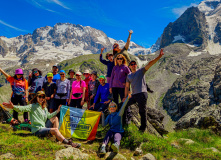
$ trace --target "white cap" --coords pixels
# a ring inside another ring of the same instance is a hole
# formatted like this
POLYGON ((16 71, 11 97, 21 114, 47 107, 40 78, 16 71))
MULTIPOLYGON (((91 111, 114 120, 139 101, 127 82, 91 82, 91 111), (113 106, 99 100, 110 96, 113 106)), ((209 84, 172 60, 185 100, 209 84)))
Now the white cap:
POLYGON ((84 73, 88 73, 89 74, 90 73, 88 69, 87 68, 84 72, 84 73))
POLYGON ((78 71, 77 73, 76 71, 76 75, 82 75, 82 73, 78 71))

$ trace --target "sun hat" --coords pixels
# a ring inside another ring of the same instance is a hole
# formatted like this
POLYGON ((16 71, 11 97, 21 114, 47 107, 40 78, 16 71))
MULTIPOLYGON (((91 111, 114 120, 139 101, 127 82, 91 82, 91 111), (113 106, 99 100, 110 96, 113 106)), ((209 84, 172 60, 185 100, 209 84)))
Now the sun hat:
POLYGON ((97 76, 97 72, 96 71, 92 71, 91 75, 92 74, 93 74, 97 76))
POLYGON ((84 74, 87 73, 89 74, 90 73, 88 69, 87 68, 84 72, 84 74))
POLYGON ((76 71, 76 75, 82 75, 82 73, 78 71, 77 73, 76 71))
POLYGON ((102 75, 98 77, 100 78, 98 79, 104 79, 105 81, 106 77, 102 75))
POLYGON ((47 77, 53 77, 53 73, 49 73, 48 72, 47 77))
POLYGON ((72 69, 70 69, 68 73, 69 76, 72 71, 75 75, 75 73, 73 69, 72 69))
POLYGON ((45 95, 45 92, 43 91, 38 91, 37 94, 37 96, 41 95, 45 95))
POLYGON ((24 75, 23 74, 23 70, 19 68, 20 69, 16 69, 15 71, 15 75, 20 74, 24 75))

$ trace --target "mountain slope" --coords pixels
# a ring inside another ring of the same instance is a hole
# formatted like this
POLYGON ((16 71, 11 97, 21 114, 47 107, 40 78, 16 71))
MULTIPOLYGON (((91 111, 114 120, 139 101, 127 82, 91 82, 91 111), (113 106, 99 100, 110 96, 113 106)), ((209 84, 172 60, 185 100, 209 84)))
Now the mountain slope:
MULTIPOLYGON (((57 23, 52 27, 48 26, 35 29, 32 34, 23 35, 13 38, 0 37, 0 65, 7 65, 7 67, 17 64, 18 65, 22 65, 28 63, 34 64, 37 61, 46 60, 50 60, 55 62, 53 63, 57 63, 67 59, 71 59, 80 55, 95 54, 100 53, 100 49, 104 47, 108 50, 107 51, 111 50, 113 43, 118 42, 122 48, 125 44, 123 40, 117 41, 114 39, 108 37, 104 32, 88 26, 77 25, 68 23, 57 23)), ((134 55, 143 54, 149 54, 150 50, 142 47, 138 45, 131 41, 129 49, 129 53, 134 55)))

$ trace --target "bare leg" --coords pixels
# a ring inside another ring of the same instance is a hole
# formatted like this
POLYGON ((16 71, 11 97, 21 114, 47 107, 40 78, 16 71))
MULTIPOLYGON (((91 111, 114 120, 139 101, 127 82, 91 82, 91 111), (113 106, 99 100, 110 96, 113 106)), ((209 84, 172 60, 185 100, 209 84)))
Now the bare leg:
POLYGON ((50 119, 51 123, 52 121, 53 127, 54 128, 58 128, 59 126, 58 118, 56 116, 50 119))
POLYGON ((65 139, 62 135, 58 129, 59 128, 51 128, 50 132, 52 135, 56 135, 55 136, 59 141, 63 142, 64 138, 65 139))

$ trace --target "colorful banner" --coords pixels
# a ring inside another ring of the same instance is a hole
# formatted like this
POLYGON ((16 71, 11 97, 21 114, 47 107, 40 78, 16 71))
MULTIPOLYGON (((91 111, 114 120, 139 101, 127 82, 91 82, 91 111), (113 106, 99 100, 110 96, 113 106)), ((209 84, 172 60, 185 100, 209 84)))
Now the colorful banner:
POLYGON ((99 122, 100 118, 101 112, 99 112, 87 110, 80 109, 66 106, 62 106, 60 111, 60 115, 59 128, 60 131, 64 137, 69 138, 73 137, 74 138, 90 140, 94 140, 96 135, 99 122))

